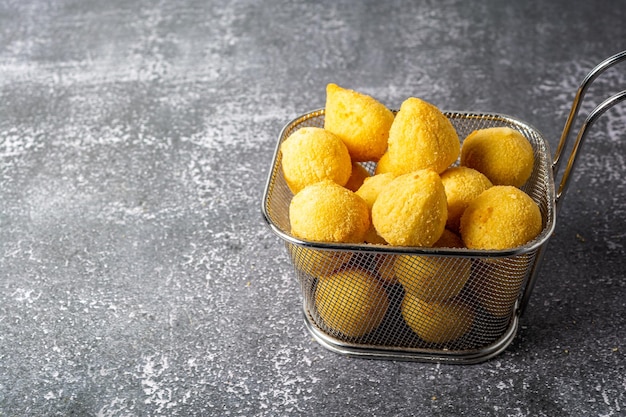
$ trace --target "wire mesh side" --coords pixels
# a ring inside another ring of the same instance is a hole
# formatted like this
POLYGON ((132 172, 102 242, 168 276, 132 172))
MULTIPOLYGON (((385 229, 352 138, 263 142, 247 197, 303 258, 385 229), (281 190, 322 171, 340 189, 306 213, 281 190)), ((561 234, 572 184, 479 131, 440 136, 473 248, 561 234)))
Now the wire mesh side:
POLYGON ((393 349, 401 348, 413 350, 459 352, 479 350, 495 342, 507 332, 518 300, 534 260, 535 252, 498 259, 468 258, 419 255, 404 255, 319 251, 287 243, 301 288, 305 307, 315 326, 340 344, 347 346, 393 349))

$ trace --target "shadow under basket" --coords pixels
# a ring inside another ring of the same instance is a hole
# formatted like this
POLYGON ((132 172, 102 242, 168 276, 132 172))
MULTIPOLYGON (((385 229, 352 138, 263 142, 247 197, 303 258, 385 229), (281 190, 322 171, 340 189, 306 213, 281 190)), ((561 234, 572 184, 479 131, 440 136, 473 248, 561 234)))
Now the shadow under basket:
MULTIPOLYGON (((490 251, 465 249, 400 247, 374 244, 337 244, 305 241, 290 235, 289 206, 293 195, 287 185, 282 172, 280 146, 285 139, 298 129, 309 126, 324 127, 324 109, 316 110, 302 115, 289 122, 280 133, 263 197, 262 210, 270 229, 283 240, 294 267, 296 280, 300 285, 305 325, 316 340, 328 350, 351 356, 366 358, 454 363, 478 363, 494 357, 505 350, 515 338, 521 316, 529 300, 548 241, 555 228, 555 218, 581 144, 589 128, 605 111, 626 98, 626 90, 611 96, 588 114, 578 133, 557 189, 554 178, 559 171, 560 158, 569 139, 569 133, 589 84, 603 71, 626 58, 626 50, 605 60, 595 67, 582 82, 578 90, 554 157, 540 133, 526 123, 506 115, 464 112, 445 112, 461 139, 478 129, 503 126, 518 130, 532 144, 535 160, 531 177, 521 188, 538 204, 542 218, 542 230, 535 239, 523 246, 508 250, 490 251)), ((363 163, 364 167, 371 173, 376 169, 375 163, 363 163)))

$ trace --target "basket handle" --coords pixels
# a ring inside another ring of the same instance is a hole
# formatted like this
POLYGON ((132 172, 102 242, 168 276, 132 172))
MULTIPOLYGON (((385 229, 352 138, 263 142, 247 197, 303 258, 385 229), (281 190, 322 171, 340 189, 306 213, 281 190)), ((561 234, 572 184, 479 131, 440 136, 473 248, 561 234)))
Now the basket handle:
POLYGON ((557 204, 566 190, 569 182, 569 177, 577 159, 579 148, 588 130, 601 115, 615 105, 626 99, 626 89, 606 99, 589 114, 579 131, 562 177, 556 195, 557 204))
MULTIPOLYGON (((569 140, 572 125, 577 116, 584 96, 590 84, 602 73, 609 68, 618 63, 626 60, 626 51, 622 51, 606 59, 592 69, 581 83, 577 91, 569 114, 567 119, 553 159, 552 168, 555 175, 558 170, 561 161, 561 157, 565 147, 569 140)), ((608 98, 592 110, 588 115, 581 127, 576 138, 565 169, 560 181, 556 196, 556 201, 557 205, 566 191, 569 181, 570 175, 577 158, 579 149, 589 129, 602 114, 626 98, 626 89, 608 98)))

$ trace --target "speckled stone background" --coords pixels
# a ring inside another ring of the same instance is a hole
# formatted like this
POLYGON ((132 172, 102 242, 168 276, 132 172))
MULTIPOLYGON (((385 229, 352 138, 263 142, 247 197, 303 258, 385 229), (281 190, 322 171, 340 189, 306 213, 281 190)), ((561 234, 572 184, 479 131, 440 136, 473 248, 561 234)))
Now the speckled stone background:
MULTIPOLYGON (((516 339, 504 353, 487 362, 468 366, 352 359, 325 350, 308 336, 302 319, 299 290, 282 244, 266 225, 260 210, 263 189, 280 127, 297 114, 323 106, 328 81, 364 92, 395 108, 408 96, 422 97, 444 109, 501 112, 525 120, 542 132, 554 149, 579 82, 596 63, 626 47, 626 8, 621 1, 324 1, 197 1, 0 0, 0 416, 483 416, 626 416, 626 103, 608 112, 593 128, 583 149, 537 284, 516 339)), ((607 72, 589 92, 586 112, 610 93, 626 88, 626 63, 607 72)))

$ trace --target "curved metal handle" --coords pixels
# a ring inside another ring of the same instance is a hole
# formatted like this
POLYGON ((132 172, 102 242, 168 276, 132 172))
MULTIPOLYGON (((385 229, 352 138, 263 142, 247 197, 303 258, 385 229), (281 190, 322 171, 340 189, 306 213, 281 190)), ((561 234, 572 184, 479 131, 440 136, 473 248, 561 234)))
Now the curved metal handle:
POLYGON ((553 160, 553 171, 557 172, 560 162, 561 156, 568 141, 569 136, 573 123, 577 116, 583 99, 589 85, 601 74, 606 70, 616 64, 626 59, 626 51, 622 51, 604 60, 591 70, 581 83, 577 91, 571 108, 560 138, 553 160))
MULTIPOLYGON (((606 59, 592 69, 581 83, 578 89, 571 109, 564 128, 553 159, 552 168, 556 176, 561 161, 561 157, 565 147, 569 141, 570 131, 579 111, 582 100, 588 87, 599 75, 612 66, 622 61, 626 60, 626 51, 622 51, 606 59)), ((589 129, 602 114, 612 107, 626 98, 626 90, 625 90, 608 98, 590 112, 580 128, 568 160, 567 165, 562 175, 556 195, 557 211, 560 205, 559 202, 566 191, 569 181, 571 173, 577 159, 579 149, 589 129)))
POLYGON ((626 89, 610 97, 600 104, 592 111, 591 111, 580 129, 569 157, 568 162, 560 182, 558 190, 556 194, 556 200, 558 204, 561 197, 565 192, 569 182, 569 178, 578 156, 578 151, 589 129, 602 114, 618 103, 626 99, 626 89))

